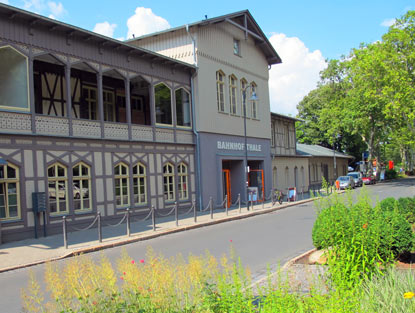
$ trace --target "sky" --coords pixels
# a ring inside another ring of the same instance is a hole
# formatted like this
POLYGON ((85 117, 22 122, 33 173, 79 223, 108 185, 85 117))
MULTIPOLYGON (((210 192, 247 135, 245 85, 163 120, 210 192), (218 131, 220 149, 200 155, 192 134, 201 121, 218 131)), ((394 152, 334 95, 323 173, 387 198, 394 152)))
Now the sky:
POLYGON ((254 1, 213 0, 200 2, 194 0, 176 1, 153 0, 149 1, 131 0, 82 0, 0 0, 1 2, 120 40, 142 35, 203 20, 206 16, 210 18, 248 9, 281 58, 283 63, 271 66, 269 79, 271 112, 295 116, 297 112, 296 106, 310 91, 316 88, 320 71, 325 69, 327 59, 338 59, 343 55, 347 56, 352 48, 358 48, 361 43, 370 43, 379 40, 396 18, 400 17, 409 10, 415 10, 415 0, 356 0, 342 1, 338 0, 254 1))

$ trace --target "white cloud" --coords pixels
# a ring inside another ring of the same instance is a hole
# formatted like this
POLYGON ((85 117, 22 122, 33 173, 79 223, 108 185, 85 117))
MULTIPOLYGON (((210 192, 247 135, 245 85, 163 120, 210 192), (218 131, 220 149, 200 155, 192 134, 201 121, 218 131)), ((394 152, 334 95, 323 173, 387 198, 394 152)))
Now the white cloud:
POLYGON ((109 22, 105 21, 105 22, 96 24, 93 30, 93 32, 95 32, 108 37, 113 37, 114 31, 117 26, 116 24, 110 24, 109 22))
POLYGON ((155 32, 164 30, 170 28, 168 21, 161 17, 154 14, 150 8, 136 7, 135 14, 128 19, 127 22, 128 31, 127 36, 128 39, 133 37, 133 35, 136 37, 155 32))
POLYGON ((23 0, 24 4, 23 3, 23 8, 30 11, 34 12, 38 14, 48 15, 49 18, 53 18, 54 19, 58 18, 66 13, 66 11, 63 6, 62 2, 57 3, 53 1, 37 0, 23 0))
POLYGON ((65 13, 65 9, 63 7, 62 3, 56 3, 52 1, 50 2, 48 2, 48 6, 51 13, 53 14, 50 14, 56 17, 60 16, 65 13))
POLYGON ((8 0, 0 0, 0 3, 9 4, 8 0))
POLYGON ((323 56, 320 50, 310 51, 300 39, 296 37, 288 37, 284 34, 274 34, 269 39, 282 60, 282 64, 273 65, 270 71, 269 86, 271 107, 271 111, 278 113, 295 116, 298 112, 296 108, 298 104, 311 90, 315 89, 319 78, 319 74, 327 65, 323 56))
POLYGON ((381 26, 388 27, 392 26, 396 21, 396 19, 392 18, 390 19, 384 19, 386 20, 382 21, 381 26))

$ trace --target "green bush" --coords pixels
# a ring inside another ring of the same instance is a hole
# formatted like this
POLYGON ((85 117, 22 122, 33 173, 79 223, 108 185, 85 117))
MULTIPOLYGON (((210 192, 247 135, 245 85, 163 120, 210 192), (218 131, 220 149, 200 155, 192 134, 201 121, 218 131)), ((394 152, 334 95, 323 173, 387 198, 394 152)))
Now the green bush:
POLYGON ((408 207, 409 202, 405 200, 397 201, 393 199, 387 199, 373 207, 372 202, 362 191, 363 195, 358 197, 357 201, 353 203, 351 196, 344 198, 336 197, 323 203, 312 230, 312 239, 316 248, 328 248, 328 262, 331 279, 337 288, 349 289, 359 285, 365 279, 370 279, 373 275, 382 271, 379 264, 386 265, 395 258, 412 250, 414 238, 411 226, 402 212, 400 206, 408 207))
POLYGON ((398 174, 396 170, 393 169, 389 170, 390 169, 386 170, 385 174, 385 178, 388 179, 392 179, 396 178, 398 174))
POLYGON ((383 211, 390 211, 396 209, 400 210, 399 211, 406 219, 411 224, 415 222, 415 198, 405 197, 400 198, 397 200, 391 197, 387 198, 386 198, 380 202, 381 207, 383 211))

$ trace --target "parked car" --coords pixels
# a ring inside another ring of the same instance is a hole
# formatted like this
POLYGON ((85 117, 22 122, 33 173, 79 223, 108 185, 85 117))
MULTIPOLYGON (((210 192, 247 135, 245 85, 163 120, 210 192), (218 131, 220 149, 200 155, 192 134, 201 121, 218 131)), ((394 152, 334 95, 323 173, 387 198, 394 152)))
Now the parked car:
MULTIPOLYGON (((82 193, 83 198, 87 198, 88 196, 88 189, 86 188, 82 188, 82 191, 77 185, 73 184, 73 195, 74 199, 80 199, 82 193)), ((65 198, 66 188, 65 183, 58 183, 58 198, 63 199, 65 198)), ((49 183, 49 197, 52 198, 56 198, 56 192, 55 183, 49 183)))
POLYGON ((367 185, 370 184, 376 184, 376 180, 375 176, 371 175, 370 176, 366 176, 362 178, 363 183, 367 185))
POLYGON ((351 172, 347 174, 347 176, 351 176, 354 180, 355 184, 355 186, 360 187, 363 185, 363 181, 362 179, 363 175, 359 172, 351 172))
POLYGON ((350 176, 339 176, 336 181, 336 186, 338 181, 339 184, 339 188, 342 189, 351 189, 355 188, 355 186, 354 179, 350 176))

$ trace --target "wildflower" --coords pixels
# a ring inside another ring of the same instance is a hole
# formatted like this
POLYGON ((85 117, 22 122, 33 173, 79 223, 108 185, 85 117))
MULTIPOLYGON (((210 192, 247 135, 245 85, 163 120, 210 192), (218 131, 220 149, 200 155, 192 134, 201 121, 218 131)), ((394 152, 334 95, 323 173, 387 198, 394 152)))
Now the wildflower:
POLYGON ((232 243, 233 242, 231 238, 230 242, 232 243))
POLYGON ((366 222, 365 225, 364 223, 362 227, 364 228, 362 229, 366 229, 368 226, 368 225, 366 222))
POLYGON ((126 272, 123 272, 124 277, 126 274, 126 272))
POLYGON ((410 299, 414 297, 415 295, 415 293, 411 292, 407 292, 405 293, 404 294, 404 298, 406 299, 410 299))
POLYGON ((140 263, 143 263, 141 264, 145 263, 144 259, 142 259, 141 258, 140 263))
POLYGON ((130 262, 133 264, 135 264, 135 261, 133 260, 130 262))
POLYGON ((122 276, 119 278, 122 280, 124 280, 124 277, 122 276))
POLYGON ((97 301, 93 301, 92 305, 93 303, 93 305, 97 305, 97 301))

